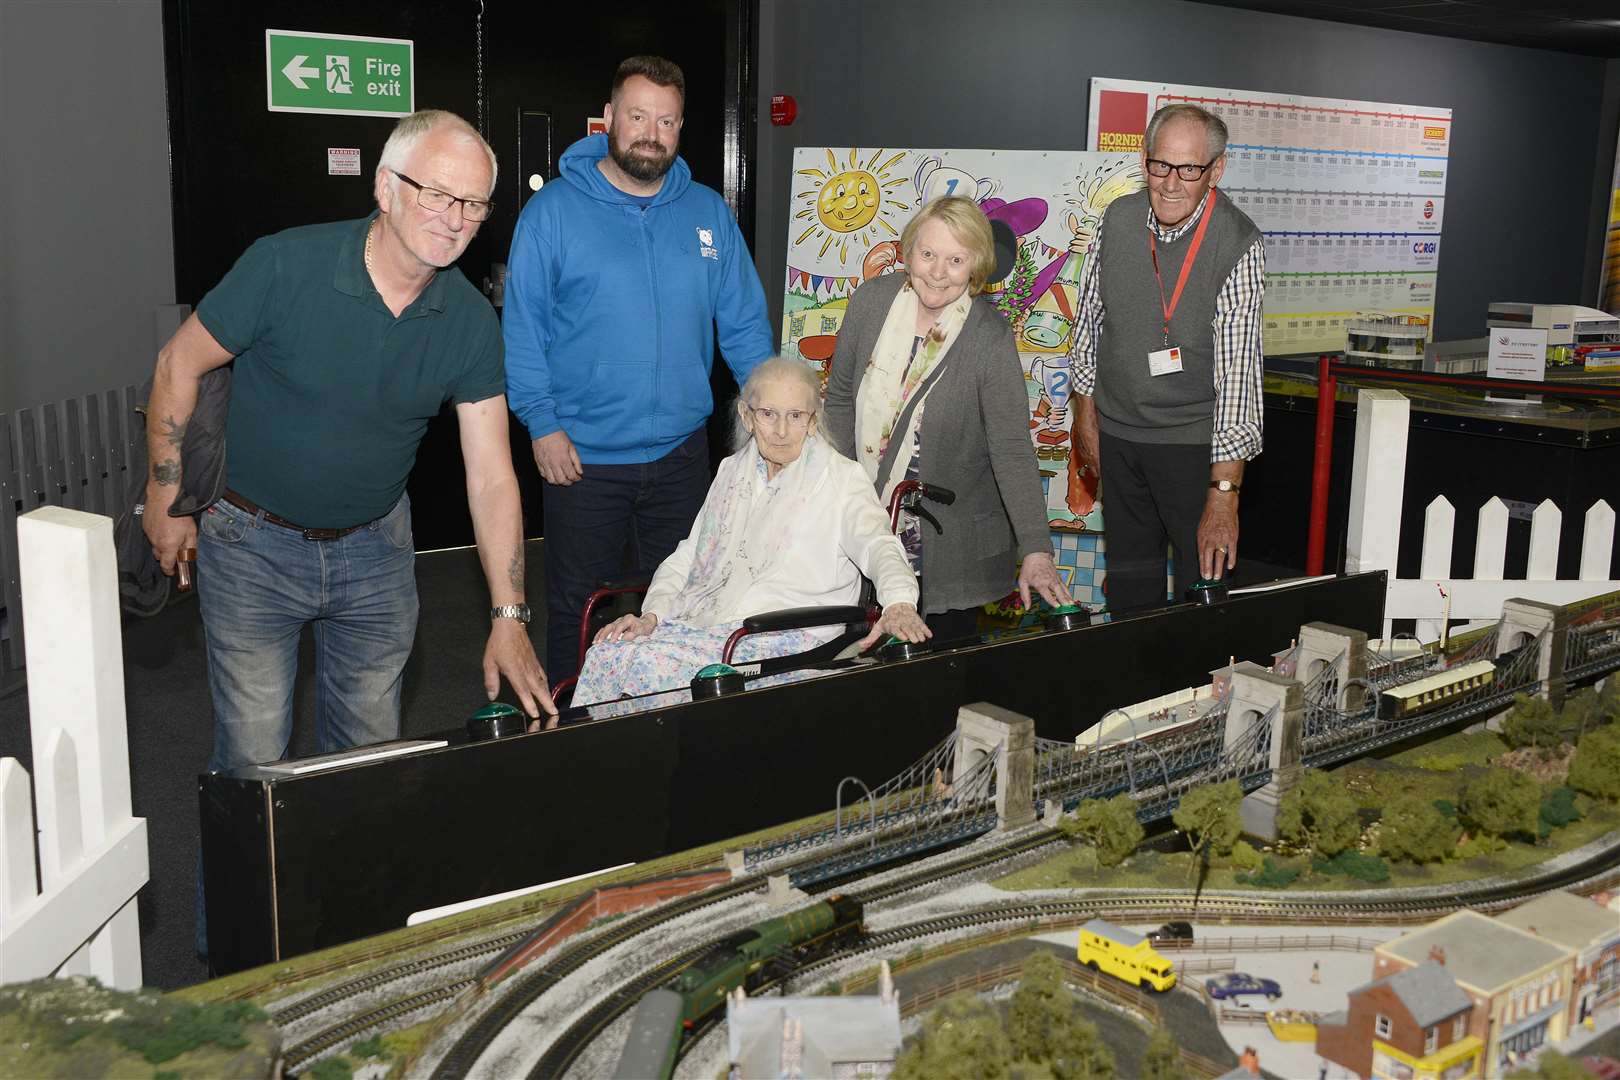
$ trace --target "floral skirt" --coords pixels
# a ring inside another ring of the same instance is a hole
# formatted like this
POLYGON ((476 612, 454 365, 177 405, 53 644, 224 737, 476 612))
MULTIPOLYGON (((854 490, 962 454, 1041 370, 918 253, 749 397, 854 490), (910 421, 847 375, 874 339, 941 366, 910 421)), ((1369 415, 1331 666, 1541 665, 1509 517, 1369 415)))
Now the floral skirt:
MULTIPOLYGON (((726 642, 737 627, 697 628, 677 622, 660 623, 651 635, 627 642, 599 643, 589 649, 571 700, 574 705, 593 705, 592 715, 613 715, 678 704, 690 700, 689 682, 702 667, 720 662, 726 642)), ((803 652, 830 640, 837 633, 824 627, 750 635, 739 643, 732 664, 745 675, 755 675, 760 660, 803 652)), ((796 681, 816 676, 816 671, 795 671, 747 681, 750 689, 796 681)))

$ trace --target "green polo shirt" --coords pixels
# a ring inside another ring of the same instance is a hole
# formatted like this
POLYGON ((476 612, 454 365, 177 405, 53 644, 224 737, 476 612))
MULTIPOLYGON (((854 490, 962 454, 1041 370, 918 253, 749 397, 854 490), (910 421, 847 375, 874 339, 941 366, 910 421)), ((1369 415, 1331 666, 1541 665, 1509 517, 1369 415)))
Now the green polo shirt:
POLYGON ((219 344, 236 356, 227 431, 227 481, 231 489, 281 517, 314 528, 353 526, 385 515, 400 499, 428 423, 447 402, 477 402, 505 393, 503 338, 495 311, 456 268, 440 271, 399 318, 390 313, 365 270, 363 256, 369 218, 293 229, 257 240, 198 305, 197 317, 219 344))

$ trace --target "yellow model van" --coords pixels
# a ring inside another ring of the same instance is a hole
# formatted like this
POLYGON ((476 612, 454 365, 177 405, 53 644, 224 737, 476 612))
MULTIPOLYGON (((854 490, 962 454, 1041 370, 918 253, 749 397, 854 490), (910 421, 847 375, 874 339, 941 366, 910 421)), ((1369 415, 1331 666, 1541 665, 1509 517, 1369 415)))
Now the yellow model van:
POLYGON ((1166 991, 1175 986, 1176 976, 1171 962, 1155 950, 1145 937, 1101 919, 1093 919, 1080 928, 1077 958, 1079 963, 1146 989, 1166 991))

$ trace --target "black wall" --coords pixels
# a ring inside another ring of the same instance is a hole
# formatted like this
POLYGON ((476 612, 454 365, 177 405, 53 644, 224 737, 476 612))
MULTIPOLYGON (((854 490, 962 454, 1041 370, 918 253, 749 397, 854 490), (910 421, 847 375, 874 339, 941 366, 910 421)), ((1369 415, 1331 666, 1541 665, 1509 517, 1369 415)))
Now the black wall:
POLYGON ((1455 118, 1437 302, 1437 328, 1440 339, 1478 336, 1490 301, 1592 302, 1586 287, 1597 173, 1607 178, 1615 153, 1615 113, 1602 107, 1619 92, 1601 59, 1267 14, 1175 0, 926 0, 779 0, 761 8, 759 102, 766 109, 771 93, 796 94, 800 119, 790 128, 762 126, 758 146, 757 262, 779 322, 791 160, 794 146, 1046 149, 1085 147, 1089 81, 1094 75, 1452 108, 1455 118))
MULTIPOLYGON (((697 180, 739 199, 745 187, 743 116, 736 103, 753 98, 743 85, 752 30, 751 7, 742 0, 699 0, 679 5, 630 0, 599 8, 488 0, 483 12, 482 96, 479 84, 479 3, 424 0, 366 0, 216 3, 205 0, 165 0, 165 19, 174 191, 176 293, 181 302, 195 304, 254 239, 294 225, 364 216, 372 207, 372 172, 394 119, 267 112, 265 105, 264 29, 407 38, 415 42, 416 106, 447 108, 479 124, 481 100, 485 134, 498 156, 497 210, 460 262, 462 273, 482 287, 494 262, 504 262, 528 172, 554 177, 556 158, 584 132, 587 117, 601 115, 617 62, 634 53, 657 52, 683 65, 688 83, 681 151, 697 180), (519 169, 519 112, 526 109, 550 116, 550 151, 542 154, 534 137, 525 140, 519 169), (361 147, 362 177, 327 177, 326 147, 361 147)), ((448 411, 429 429, 410 485, 418 548, 471 543, 455 427, 448 411)), ((513 422, 514 457, 524 483, 527 534, 542 532, 537 480, 525 433, 513 422)))

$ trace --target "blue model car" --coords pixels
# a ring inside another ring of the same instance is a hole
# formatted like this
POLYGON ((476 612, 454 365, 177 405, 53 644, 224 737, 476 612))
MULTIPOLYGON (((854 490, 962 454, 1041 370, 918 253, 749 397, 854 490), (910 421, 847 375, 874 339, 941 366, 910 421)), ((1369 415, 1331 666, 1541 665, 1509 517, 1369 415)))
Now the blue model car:
POLYGON ((1214 976, 1205 983, 1206 988, 1213 999, 1233 999, 1247 995, 1263 995, 1270 1001, 1274 1001, 1281 996, 1281 987, 1275 980, 1258 977, 1242 972, 1231 972, 1214 976))

